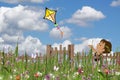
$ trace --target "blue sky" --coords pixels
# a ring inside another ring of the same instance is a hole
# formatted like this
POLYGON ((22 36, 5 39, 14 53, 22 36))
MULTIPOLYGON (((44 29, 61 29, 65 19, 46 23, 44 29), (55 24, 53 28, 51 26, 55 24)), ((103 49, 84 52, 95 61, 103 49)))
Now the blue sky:
MULTIPOLYGON (((34 46, 34 49, 39 49, 40 47, 40 51, 44 50, 46 44, 52 44, 50 45, 59 44, 64 44, 71 43, 77 45, 81 45, 85 42, 83 41, 94 38, 103 38, 108 40, 111 41, 113 48, 114 53, 119 47, 120 49, 120 39, 119 35, 120 33, 119 29, 120 23, 120 0, 71 0, 73 1, 65 0, 24 0, 21 2, 18 0, 0 0, 0 18, 1 16, 0 23, 3 25, 0 25, 0 29, 1 35, 0 33, 1 48, 1 50, 3 46, 10 46, 11 48, 15 48, 16 42, 19 36, 19 42, 20 46, 22 46, 21 50, 28 50, 29 53, 30 51, 28 49, 32 50, 30 46, 34 46), (55 28, 53 23, 47 20, 44 20, 43 18, 45 11, 44 12, 46 6, 47 7, 51 9, 57 10, 56 19, 57 22, 61 28, 63 30, 64 34, 63 38, 60 37, 60 35, 59 31, 55 28)), ((80 46, 78 49, 79 50, 80 46)))

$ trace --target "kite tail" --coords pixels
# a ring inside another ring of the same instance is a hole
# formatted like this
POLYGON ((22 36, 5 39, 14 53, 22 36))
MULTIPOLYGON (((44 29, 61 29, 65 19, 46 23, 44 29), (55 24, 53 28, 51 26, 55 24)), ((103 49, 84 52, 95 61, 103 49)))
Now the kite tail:
POLYGON ((61 38, 63 38, 64 32, 60 29, 59 29, 61 36, 61 38))
POLYGON ((55 27, 60 31, 61 37, 62 39, 64 34, 64 33, 60 28, 57 23, 56 25, 55 23, 55 27))

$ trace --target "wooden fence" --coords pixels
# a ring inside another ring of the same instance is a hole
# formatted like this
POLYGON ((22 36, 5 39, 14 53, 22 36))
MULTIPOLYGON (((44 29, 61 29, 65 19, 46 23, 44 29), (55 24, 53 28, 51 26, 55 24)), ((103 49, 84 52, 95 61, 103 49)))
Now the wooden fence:
POLYGON ((64 49, 61 44, 58 51, 58 48, 57 47, 53 48, 53 47, 50 46, 52 45, 47 45, 47 47, 46 51, 47 57, 49 57, 55 54, 59 54, 60 58, 60 60, 63 56, 63 54, 65 54, 69 56, 69 59, 73 59, 74 57, 74 45, 72 44, 73 45, 68 45, 68 49, 67 50, 65 46, 64 49))
MULTIPOLYGON (((68 45, 68 50, 66 47, 62 47, 62 45, 59 46, 59 50, 56 46, 54 49, 51 45, 47 45, 46 48, 46 56, 47 58, 51 57, 56 54, 60 55, 59 56, 59 59, 63 59, 63 56, 66 55, 68 56, 66 57, 70 59, 68 60, 72 60, 71 64, 72 66, 75 62, 76 57, 78 57, 78 61, 82 61, 84 59, 88 59, 89 56, 84 53, 85 52, 79 53, 81 52, 75 53, 74 52, 74 44, 70 44, 72 45, 68 45)), ((102 59, 103 63, 106 62, 106 65, 111 64, 116 66, 120 65, 120 52, 116 52, 112 55, 111 53, 110 55, 108 54, 104 56, 103 54, 102 59)), ((36 59, 39 60, 44 60, 45 56, 39 55, 40 56, 37 55, 36 59)), ((5 54, 7 59, 7 56, 9 60, 11 56, 9 54, 5 54)), ((20 59, 25 60, 25 56, 23 55, 24 56, 19 56, 19 58, 22 58, 20 59)), ((92 62, 94 62, 94 56, 92 56, 92 62)), ((27 56, 29 59, 32 58, 31 56, 27 56)), ((1 52, 0 57, 2 57, 2 53, 1 52)))
MULTIPOLYGON (((62 45, 59 46, 59 50, 56 46, 54 49, 51 45, 47 45, 47 47, 46 51, 47 57, 50 57, 54 55, 55 54, 59 54, 60 58, 61 59, 62 59, 64 54, 67 55, 69 56, 67 57, 71 60, 75 60, 74 59, 76 56, 77 54, 79 57, 79 61, 85 58, 87 59, 88 55, 86 55, 83 51, 82 53, 78 52, 79 53, 74 53, 74 44, 70 44, 72 45, 68 45, 68 49, 65 48, 67 47, 62 47, 62 45)), ((112 54, 107 54, 102 56, 102 61, 104 64, 104 61, 106 65, 111 64, 113 64, 117 66, 120 65, 120 52, 116 52, 112 54)), ((94 56, 92 56, 92 62, 94 62, 94 56)))

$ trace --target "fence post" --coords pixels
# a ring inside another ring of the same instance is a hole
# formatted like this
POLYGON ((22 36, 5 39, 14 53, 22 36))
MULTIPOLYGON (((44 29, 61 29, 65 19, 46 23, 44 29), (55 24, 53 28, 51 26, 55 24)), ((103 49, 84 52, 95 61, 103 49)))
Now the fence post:
POLYGON ((68 53, 71 66, 73 69, 74 63, 74 45, 72 44, 70 45, 68 45, 68 53))
POLYGON ((70 60, 74 58, 74 45, 72 44, 73 45, 68 45, 68 51, 70 60))
POLYGON ((63 57, 62 45, 60 45, 59 56, 60 57, 59 60, 62 61, 63 57))
POLYGON ((66 60, 66 53, 67 55, 66 47, 64 47, 63 50, 63 62, 67 61, 66 60))
POLYGON ((51 56, 52 54, 52 50, 51 45, 47 45, 46 54, 47 58, 51 56))

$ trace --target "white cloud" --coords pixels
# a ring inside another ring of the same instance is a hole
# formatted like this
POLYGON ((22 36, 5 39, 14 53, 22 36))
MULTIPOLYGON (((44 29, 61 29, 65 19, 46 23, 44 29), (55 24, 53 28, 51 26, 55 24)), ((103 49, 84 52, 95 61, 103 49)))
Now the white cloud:
POLYGON ((0 28, 0 32, 11 32, 9 31, 13 32, 17 30, 17 32, 21 30, 23 31, 26 30, 33 30, 40 31, 44 31, 48 29, 48 25, 43 21, 43 16, 44 10, 40 9, 39 11, 34 11, 36 10, 31 9, 27 6, 18 5, 18 6, 12 8, 6 7, 0 7, 0 18, 1 16, 0 23, 1 23, 0 28))
POLYGON ((85 51, 85 52, 89 52, 89 47, 87 46, 91 44, 91 46, 92 44, 95 49, 96 47, 96 46, 100 41, 102 38, 90 38, 92 39, 87 39, 82 42, 79 44, 75 44, 68 40, 66 40, 62 43, 55 43, 51 46, 54 48, 57 47, 59 51, 59 49, 60 47, 58 46, 62 45, 62 47, 66 47, 66 49, 68 49, 68 45, 73 44, 74 44, 74 51, 75 53, 85 51))
POLYGON ((48 0, 31 0, 31 2, 36 3, 43 3, 47 1, 50 1, 48 0))
POLYGON ((84 41, 88 39, 86 37, 82 37, 80 38, 76 38, 73 40, 78 41, 84 41))
POLYGON ((38 38, 35 38, 31 36, 29 36, 20 44, 19 45, 19 53, 22 54, 23 54, 26 50, 27 54, 31 55, 31 54, 35 53, 39 52, 37 53, 41 53, 44 54, 45 52, 46 46, 44 46, 38 38), (37 52, 36 52, 36 51, 37 51, 37 52))
MULTIPOLYGON (((0 38, 0 50, 3 50, 4 47, 9 46, 10 48, 10 49, 14 50, 15 48, 16 43, 19 37, 19 53, 22 54, 26 51, 28 52, 26 53, 32 54, 30 53, 35 53, 37 51, 43 53, 45 53, 45 46, 43 45, 42 44, 38 38, 34 38, 30 36, 29 36, 25 38, 23 34, 25 30, 30 31, 43 31, 47 30, 48 26, 47 23, 45 23, 43 19, 44 11, 44 10, 40 8, 41 9, 35 10, 37 9, 26 6, 19 5, 15 7, 0 7, 0 33, 1 31, 0 38)), ((6 51, 9 49, 4 50, 6 51)))
MULTIPOLYGON (((82 43, 78 44, 75 44, 74 51, 75 53, 84 51, 84 52, 88 53, 90 49, 88 45, 94 45, 92 46, 96 49, 97 44, 104 38, 91 38, 86 40, 85 39, 82 43)), ((113 51, 112 51, 109 53, 113 54, 113 51)), ((110 41, 108 39, 105 40, 110 41)))
POLYGON ((4 44, 8 44, 13 46, 14 43, 15 45, 18 39, 19 36, 19 43, 20 43, 24 40, 24 36, 23 35, 24 31, 44 31, 48 29, 48 27, 47 22, 46 24, 43 20, 43 16, 44 10, 41 9, 37 10, 33 8, 26 6, 18 5, 18 6, 10 8, 11 7, 0 7, 0 21, 1 25, 0 26, 0 30, 1 34, 0 35, 3 40, 4 40, 4 44))
POLYGON ((0 37, 0 43, 3 43, 4 42, 3 38, 0 37))
POLYGON ((56 39, 60 39, 61 37, 61 32, 59 31, 61 30, 63 33, 63 38, 61 39, 65 39, 70 38, 70 37, 72 34, 71 30, 69 29, 71 28, 65 27, 61 27, 60 26, 60 30, 59 29, 55 28, 53 28, 50 32, 50 36, 56 39))
POLYGON ((3 34, 2 37, 4 39, 5 43, 11 43, 9 44, 13 43, 17 43, 17 41, 22 42, 24 39, 23 35, 13 35, 3 34))
MULTIPOLYGON (((23 38, 25 39, 21 41, 23 42, 19 42, 18 45, 19 54, 21 55, 25 53, 26 50, 27 54, 32 55, 30 54, 39 53, 45 54, 46 46, 42 44, 40 40, 37 38, 31 37, 33 36, 29 36, 25 38, 23 38)), ((13 45, 4 43, 0 43, 0 50, 1 50, 5 49, 4 50, 7 54, 8 50, 13 50, 13 52, 14 52, 16 45, 13 45)), ((15 39, 16 41, 16 37, 17 38, 19 37, 13 36, 10 38, 11 37, 7 35, 5 35, 5 37, 8 36, 9 41, 10 39, 13 40, 15 39)), ((2 37, 1 39, 0 37, 0 41, 3 41, 2 37)))
POLYGON ((91 39, 87 39, 82 42, 79 44, 75 44, 70 41, 71 40, 66 40, 62 43, 54 43, 52 46, 54 49, 56 46, 59 51, 60 45, 62 45, 62 47, 66 47, 66 49, 68 49, 68 45, 73 44, 74 44, 74 51, 75 53, 80 52, 82 52, 83 51, 88 53, 90 49, 88 45, 93 45, 94 48, 96 48, 96 46, 100 41, 102 38, 89 38, 91 39))
POLYGON ((70 19, 66 20, 69 24, 70 23, 76 24, 82 26, 87 26, 89 23, 90 22, 96 21, 101 19, 105 18, 104 14, 100 11, 98 11, 91 7, 87 6, 83 6, 82 9, 77 10, 72 16, 70 19))
POLYGON ((115 0, 111 2, 113 3, 109 4, 114 7, 119 6, 120 6, 120 0, 115 0))
POLYGON ((60 49, 60 45, 62 45, 62 47, 66 47, 66 49, 68 49, 68 45, 72 44, 72 42, 68 40, 66 40, 62 43, 55 43, 51 46, 54 48, 57 47, 58 51, 60 49))
POLYGON ((76 44, 75 47, 75 53, 80 52, 82 52, 83 51, 88 53, 90 49, 88 45, 93 45, 93 46, 95 49, 98 43, 99 43, 102 38, 91 38, 89 39, 88 39, 84 41, 80 44, 76 44))
POLYGON ((12 3, 22 3, 26 2, 37 3, 43 3, 48 1, 50 0, 0 0, 1 2, 12 3))
MULTIPOLYGON (((25 53, 26 50, 27 54, 31 55, 33 53, 40 53, 45 54, 46 52, 45 53, 46 49, 46 45, 42 44, 42 42, 37 38, 31 37, 33 36, 29 36, 25 38, 22 42, 18 44, 19 46, 19 53, 20 55, 25 53)), ((74 44, 74 51, 75 53, 85 51, 87 54, 89 52, 90 48, 89 49, 88 45, 92 44, 95 49, 96 47, 96 46, 100 41, 102 38, 92 38, 85 40, 79 44, 75 44, 73 43, 69 40, 65 40, 64 42, 60 43, 55 43, 51 44, 53 48, 57 47, 59 51, 59 49, 60 47, 58 46, 62 45, 62 49, 64 47, 66 47, 66 49, 68 49, 68 45, 73 44, 74 44)), ((4 47, 6 53, 8 51, 8 47, 9 48, 13 50, 15 49, 15 46, 7 44, 0 43, 0 50, 3 50, 4 47)))

